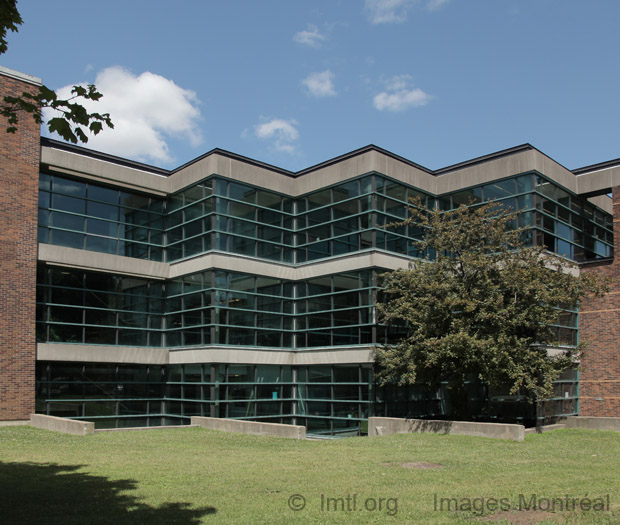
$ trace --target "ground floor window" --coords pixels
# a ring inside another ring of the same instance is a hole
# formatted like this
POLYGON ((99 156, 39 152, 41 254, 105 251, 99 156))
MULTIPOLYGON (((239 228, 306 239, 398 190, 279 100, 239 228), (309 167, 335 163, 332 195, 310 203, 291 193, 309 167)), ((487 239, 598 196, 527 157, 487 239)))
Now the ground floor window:
MULTIPOLYGON (((41 361, 37 363, 36 411, 43 414, 94 421, 96 428, 110 428, 190 424, 191 416, 201 416, 304 425, 309 434, 331 436, 361 435, 367 433, 367 421, 370 416, 435 419, 459 419, 452 409, 449 390, 445 383, 433 388, 422 385, 403 387, 392 385, 379 387, 374 383, 372 364, 322 365, 298 366, 211 363, 164 365, 146 365, 41 361)), ((554 422, 557 418, 578 413, 578 378, 576 370, 569 370, 554 383, 554 396, 536 405, 529 403, 522 397, 495 390, 473 381, 468 385, 468 395, 473 407, 473 416, 476 420, 524 424, 528 426, 554 422)))

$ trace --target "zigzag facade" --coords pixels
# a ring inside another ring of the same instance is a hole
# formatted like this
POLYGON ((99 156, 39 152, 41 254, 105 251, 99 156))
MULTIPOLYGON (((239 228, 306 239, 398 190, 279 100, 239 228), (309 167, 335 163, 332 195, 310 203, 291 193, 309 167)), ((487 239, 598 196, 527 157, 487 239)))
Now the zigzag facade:
MULTIPOLYGON (((338 434, 363 433, 368 415, 440 417, 449 413, 449 401, 442 389, 378 389, 373 381, 372 348, 398 335, 397 329, 377 324, 374 307, 382 272, 405 266, 416 253, 409 242, 421 233, 412 227, 384 228, 386 224, 405 218, 408 198, 419 197, 429 206, 448 210, 464 202, 498 201, 520 211, 520 224, 529 228, 530 240, 575 262, 575 271, 610 271, 615 267, 613 205, 608 193, 620 184, 620 160, 571 172, 528 144, 434 171, 371 145, 296 173, 217 149, 174 170, 169 171, 39 137, 37 130, 23 128, 11 143, 3 144, 3 273, 0 296, 7 299, 2 325, 3 385, 0 419, 22 419, 32 411, 96 421, 97 427, 175 424, 187 422, 192 415, 253 419, 306 425, 311 433, 338 434)), ((556 397, 537 408, 472 383, 470 393, 490 419, 534 422, 580 411, 577 373, 572 370, 556 383, 556 397)), ((576 310, 562 313, 556 328, 561 344, 572 345, 592 331, 576 310)), ((584 395, 583 373, 581 392, 589 411, 614 409, 620 374, 607 379, 605 394, 584 395)), ((10 70, 0 71, 2 93, 38 84, 36 79, 10 70)), ((618 351, 615 334, 597 356, 618 351)), ((617 315, 610 293, 604 310, 617 315)), ((603 315, 594 303, 586 315, 603 315)))

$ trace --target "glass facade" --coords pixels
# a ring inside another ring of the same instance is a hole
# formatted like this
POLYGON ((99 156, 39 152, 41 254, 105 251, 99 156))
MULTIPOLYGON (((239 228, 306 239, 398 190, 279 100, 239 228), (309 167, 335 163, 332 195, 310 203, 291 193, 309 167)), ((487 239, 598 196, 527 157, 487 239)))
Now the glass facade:
POLYGON ((55 343, 59 342, 91 344, 162 347, 164 301, 163 282, 97 272, 39 265, 37 279, 37 341, 55 343))
MULTIPOLYGON (((38 242, 156 261, 175 262, 209 252, 219 252, 299 267, 338 256, 374 250, 414 257, 422 256, 411 243, 424 233, 414 225, 385 227, 406 218, 409 199, 418 198, 425 207, 446 210, 493 200, 519 212, 518 224, 527 228, 527 240, 577 262, 613 255, 612 217, 538 173, 530 172, 436 197, 373 172, 295 198, 214 175, 164 199, 56 174, 40 174, 38 242)), ((404 327, 377 325, 374 308, 383 268, 368 268, 294 280, 211 268, 163 281, 40 264, 37 279, 37 338, 38 342, 151 347, 237 347, 291 350, 330 349, 386 343, 403 334, 404 327)), ((187 423, 192 415, 248 419, 306 425, 311 434, 364 434, 367 417, 373 413, 399 417, 448 417, 451 408, 445 387, 375 388, 370 364, 297 366, 204 363, 160 366, 113 364, 38 362, 37 369, 37 412, 97 421, 97 426, 140 426, 187 423)), ((556 396, 540 405, 537 412, 520 398, 491 391, 472 381, 470 398, 479 405, 481 416, 491 420, 548 421, 557 415, 577 413, 577 378, 569 375, 556 382, 556 396)), ((578 317, 576 309, 559 310, 555 329, 560 345, 578 344, 578 317)))
POLYGON ((407 217, 407 203, 415 197, 430 208, 451 209, 462 205, 496 201, 519 212, 519 226, 529 228, 528 240, 564 257, 579 261, 611 256, 613 251, 613 223, 610 215, 537 173, 529 173, 435 197, 378 174, 364 176, 296 198, 213 176, 165 199, 42 173, 40 177, 39 208, 39 242, 160 261, 175 261, 212 251, 224 252, 288 264, 302 264, 321 259, 372 249, 419 257, 410 240, 419 239, 422 232, 413 225, 385 228, 407 217))
POLYGON ((258 275, 229 272, 212 269, 163 282, 103 273, 39 265, 37 288, 37 333, 39 342, 168 347, 223 345, 291 349, 372 344, 378 340, 373 306, 377 289, 376 283, 378 270, 363 270, 343 273, 295 282, 258 275))
MULTIPOLYGON (((358 435, 367 433, 367 418, 374 415, 387 417, 445 419, 453 418, 449 389, 445 383, 433 389, 420 385, 405 387, 387 386, 378 388, 373 382, 372 364, 297 366, 200 363, 177 365, 145 365, 57 362, 39 361, 37 365, 37 413, 94 421, 96 428, 190 424, 191 416, 215 417, 303 425, 311 435, 358 435)), ((578 411, 578 379, 576 370, 568 370, 554 384, 554 396, 534 406, 520 396, 490 389, 475 381, 468 383, 469 398, 476 418, 486 421, 516 422, 531 426, 555 421, 559 416, 576 415, 578 411)))
POLYGON ((94 421, 97 428, 144 426, 157 426, 165 424, 175 424, 177 418, 168 418, 165 413, 165 395, 166 367, 159 365, 142 365, 98 363, 48 362, 38 361, 36 371, 36 412, 45 414, 94 421))
POLYGON ((216 270, 210 270, 168 281, 166 285, 167 306, 166 325, 167 346, 209 345, 207 344, 288 348, 292 347, 294 328, 294 282, 269 277, 216 270))
POLYGON ((367 431, 366 420, 372 409, 372 371, 370 365, 332 365, 295 367, 274 365, 218 364, 207 363, 163 366, 153 365, 47 362, 37 362, 37 413, 94 421, 97 429, 131 426, 155 426, 175 424, 189 424, 192 415, 305 425, 310 433, 334 435, 343 434, 358 435, 367 431))
POLYGON ((595 207, 585 199, 572 194, 542 175, 532 173, 466 189, 443 196, 438 199, 438 205, 443 209, 451 209, 463 204, 477 204, 489 201, 496 201, 513 210, 519 210, 519 226, 530 228, 529 242, 542 246, 559 255, 577 261, 582 261, 613 256, 613 223, 611 215, 595 207))
POLYGON ((163 260, 164 231, 164 200, 160 198, 45 173, 40 173, 39 184, 38 242, 157 261, 163 260))
MULTIPOLYGON (((578 415, 578 370, 571 369, 563 372, 553 384, 554 392, 552 397, 536 404, 529 403, 525 396, 510 394, 508 388, 498 389, 491 388, 474 379, 465 384, 468 400, 474 420, 505 423, 518 423, 530 427, 555 423, 559 418, 578 415)), ((454 413, 448 384, 445 382, 433 388, 420 384, 405 386, 387 385, 381 388, 377 388, 374 406, 375 414, 381 417, 441 419, 455 419, 459 416, 454 413)))

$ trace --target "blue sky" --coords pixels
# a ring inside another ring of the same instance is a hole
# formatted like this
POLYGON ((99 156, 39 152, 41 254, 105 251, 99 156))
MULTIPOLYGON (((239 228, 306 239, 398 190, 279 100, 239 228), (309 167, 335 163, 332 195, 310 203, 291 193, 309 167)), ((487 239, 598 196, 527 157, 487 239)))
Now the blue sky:
POLYGON ((118 130, 90 140, 87 146, 167 168, 175 167, 217 147, 295 171, 372 143, 433 169, 528 142, 571 169, 620 157, 617 123, 620 119, 620 65, 617 23, 620 18, 620 2, 613 0, 337 0, 119 1, 22 0, 18 5, 24 21, 19 33, 9 35, 9 51, 0 58, 0 65, 41 77, 46 85, 57 90, 71 84, 96 82, 104 96, 97 110, 110 112, 118 130))

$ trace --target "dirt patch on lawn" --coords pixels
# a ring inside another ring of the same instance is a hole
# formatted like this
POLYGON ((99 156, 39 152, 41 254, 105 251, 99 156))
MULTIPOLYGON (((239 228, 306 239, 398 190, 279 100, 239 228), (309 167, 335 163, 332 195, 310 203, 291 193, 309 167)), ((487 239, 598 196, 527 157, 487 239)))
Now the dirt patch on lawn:
POLYGON ((524 525, 537 524, 542 522, 551 523, 571 523, 565 521, 566 517, 556 513, 537 510, 527 510, 519 511, 516 510, 512 511, 501 511, 493 515, 481 518, 480 521, 505 521, 513 525, 524 525))
POLYGON ((425 462, 393 462, 391 463, 382 463, 383 466, 398 467, 410 469, 443 469, 444 467, 440 464, 425 462))

